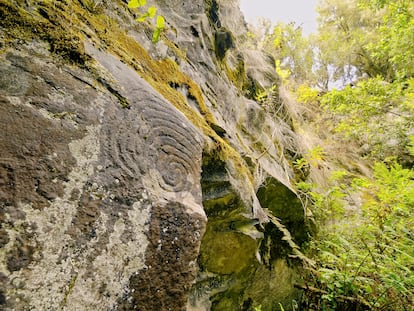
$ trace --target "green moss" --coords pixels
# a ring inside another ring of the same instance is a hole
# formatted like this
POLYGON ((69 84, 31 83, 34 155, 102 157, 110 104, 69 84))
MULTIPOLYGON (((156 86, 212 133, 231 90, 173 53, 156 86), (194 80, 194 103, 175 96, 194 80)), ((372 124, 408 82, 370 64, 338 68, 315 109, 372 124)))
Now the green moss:
POLYGON ((234 38, 231 32, 223 27, 214 33, 214 41, 215 53, 219 60, 222 60, 226 54, 226 53, 229 49, 234 47, 234 38))
POLYGON ((0 2, 0 25, 7 30, 6 42, 9 44, 16 40, 22 40, 27 41, 35 39, 39 39, 49 43, 51 52, 60 55, 65 59, 79 64, 84 65, 86 61, 90 59, 85 53, 81 34, 70 28, 71 24, 71 16, 65 11, 65 7, 60 1, 53 4, 46 2, 41 2, 37 4, 35 8, 24 9, 24 1, 18 5, 10 1, 10 2, 0 2))
POLYGON ((97 0, 79 0, 80 4, 88 10, 89 12, 97 14, 102 14, 104 11, 104 7, 105 5, 103 1, 97 0))
MULTIPOLYGON (((294 240, 299 245, 308 240, 309 229, 306 224, 305 215, 302 204, 298 196, 285 186, 278 181, 272 178, 268 178, 265 183, 258 191, 257 196, 262 206, 270 210, 287 228, 291 233, 294 240)), ((275 232, 279 232, 278 229, 275 228, 275 232)))
POLYGON ((173 51, 174 55, 178 57, 179 59, 187 61, 187 52, 184 50, 179 48, 175 43, 164 36, 162 39, 162 42, 167 45, 170 50, 173 51))
POLYGON ((285 310, 291 310, 292 300, 296 300, 299 301, 301 292, 295 289, 294 286, 295 281, 298 277, 297 272, 290 267, 284 259, 278 259, 271 264, 272 268, 270 269, 262 265, 258 266, 251 280, 250 284, 244 293, 245 300, 249 298, 253 301, 253 307, 260 305, 262 311, 267 311, 280 310, 279 303, 280 303, 284 306, 285 310))
POLYGON ((55 113, 51 115, 54 118, 61 119, 65 119, 72 120, 76 117, 76 113, 74 112, 62 111, 64 112, 55 113))
POLYGON ((206 14, 210 21, 214 28, 215 27, 219 28, 221 27, 221 23, 219 17, 219 6, 216 0, 207 0, 205 1, 206 9, 206 14))
POLYGON ((299 199, 296 194, 289 189, 278 181, 270 177, 265 183, 259 190, 257 195, 262 204, 267 208, 272 211, 275 216, 287 221, 303 222, 304 218, 304 214, 303 207, 299 199))
POLYGON ((227 75, 232 84, 236 86, 239 90, 243 91, 246 89, 248 82, 247 83, 248 80, 246 72, 245 65, 244 61, 242 57, 239 57, 235 67, 231 68, 226 62, 222 62, 222 68, 224 72, 226 72, 227 75))
MULTIPOLYGON (((252 185, 253 178, 240 155, 228 142, 217 134, 211 126, 218 123, 205 104, 201 88, 190 78, 180 70, 178 65, 170 59, 158 60, 153 60, 144 48, 112 19, 108 16, 91 9, 94 5, 90 0, 75 1, 43 1, 30 8, 25 8, 25 2, 21 1, 15 2, 10 0, 0 3, 0 25, 7 30, 7 36, 8 44, 18 39, 27 41, 39 39, 49 43, 51 52, 61 56, 67 61, 74 62, 86 67, 93 73, 94 69, 90 57, 85 53, 83 43, 85 36, 99 47, 117 55, 122 61, 130 66, 156 90, 180 111, 198 128, 207 136, 211 138, 215 145, 215 151, 221 160, 231 162, 241 178, 247 181, 252 185), (191 107, 182 93, 173 86, 179 85, 188 89, 188 93, 198 104, 199 112, 191 107)), ((122 105, 127 106, 127 102, 121 101, 122 105)), ((120 1, 120 6, 126 6, 126 4, 120 1)), ((183 53, 177 57, 184 57, 183 53)))
POLYGON ((217 216, 230 209, 235 206, 235 202, 237 201, 237 197, 235 193, 231 192, 221 197, 209 200, 203 200, 203 205, 204 209, 209 216, 217 216))
POLYGON ((238 303, 238 300, 233 298, 234 297, 229 297, 221 295, 217 295, 216 299, 213 300, 213 304, 211 310, 218 311, 238 310, 240 310, 240 307, 238 303))
POLYGON ((133 38, 126 35, 124 31, 116 27, 114 27, 101 34, 105 40, 109 44, 107 49, 120 57, 125 62, 131 66, 162 95, 181 112, 198 128, 207 136, 214 141, 216 146, 215 151, 221 160, 226 161, 231 161, 241 178, 246 180, 252 184, 253 178, 240 155, 232 146, 215 132, 211 125, 217 123, 214 117, 205 104, 201 88, 194 81, 181 71, 176 63, 170 59, 158 60, 153 60, 146 51, 133 38), (173 85, 184 86, 188 89, 188 93, 197 102, 201 115, 190 106, 184 96, 180 91, 173 87, 173 85))
POLYGON ((211 226, 206 232, 203 241, 199 263, 202 267, 210 272, 221 274, 226 274, 239 273, 248 267, 255 259, 254 255, 257 247, 257 242, 251 238, 240 233, 228 231, 220 232, 215 231, 211 226))

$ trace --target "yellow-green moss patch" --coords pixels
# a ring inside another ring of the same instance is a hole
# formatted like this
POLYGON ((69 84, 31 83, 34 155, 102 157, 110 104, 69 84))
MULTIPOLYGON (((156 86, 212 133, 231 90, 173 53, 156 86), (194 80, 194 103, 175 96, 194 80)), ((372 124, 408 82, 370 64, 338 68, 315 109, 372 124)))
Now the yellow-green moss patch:
MULTIPOLYGON (((221 160, 231 162, 242 180, 250 182, 251 190, 253 178, 249 170, 238 152, 224 139, 215 132, 210 125, 218 123, 204 101, 201 88, 192 79, 182 72, 177 64, 170 59, 156 60, 152 59, 146 50, 133 38, 127 35, 126 31, 120 27, 117 21, 95 9, 90 1, 41 1, 29 8, 24 1, 2 1, 0 5, 0 25, 7 30, 7 39, 10 43, 14 40, 42 40, 49 43, 51 51, 70 61, 75 62, 94 70, 89 57, 85 52, 83 43, 86 37, 100 48, 105 49, 117 56, 125 63, 130 66, 165 98, 187 117, 192 123, 214 142, 216 153, 221 160), (199 112, 194 110, 188 103, 183 94, 178 90, 177 86, 186 88, 189 96, 197 102, 199 112)), ((176 57, 183 57, 183 53, 176 57)))
POLYGON ((213 231, 208 229, 204 237, 201 251, 200 264, 210 272, 221 274, 225 274, 238 273, 247 268, 255 259, 254 255, 257 247, 256 241, 249 237, 240 233, 232 232, 231 231, 221 232, 213 231))

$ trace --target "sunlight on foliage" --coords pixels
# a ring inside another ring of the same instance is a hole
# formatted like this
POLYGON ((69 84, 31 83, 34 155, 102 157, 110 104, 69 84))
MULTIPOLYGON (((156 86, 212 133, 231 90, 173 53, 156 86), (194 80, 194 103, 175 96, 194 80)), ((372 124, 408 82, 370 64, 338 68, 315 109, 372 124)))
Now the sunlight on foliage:
POLYGON ((324 159, 326 155, 326 154, 322 147, 320 146, 316 146, 305 154, 303 158, 296 159, 293 163, 294 167, 295 167, 300 170, 303 169, 308 166, 311 166, 315 167, 319 165, 324 159))
POLYGON ((333 113, 333 117, 337 120, 337 124, 336 128, 337 132, 343 134, 345 139, 352 140, 358 142, 361 146, 365 145, 368 154, 379 159, 395 154, 399 150, 402 155, 408 142, 407 134, 414 126, 412 101, 413 91, 411 87, 412 82, 397 83, 399 82, 389 83, 384 81, 379 77, 371 79, 363 80, 354 87, 347 86, 341 90, 334 90, 324 95, 321 99, 321 105, 328 111, 333 113))
POLYGON ((318 102, 319 96, 320 91, 316 89, 309 86, 305 84, 301 84, 295 91, 296 98, 298 102, 306 104, 309 104, 318 102))
POLYGON ((132 0, 128 2, 128 8, 134 9, 137 8, 142 7, 146 5, 146 0, 132 0))
MULTIPOLYGON (((291 123, 304 142, 302 147, 317 146, 292 158, 292 165, 296 188, 306 211, 310 210, 319 230, 307 246, 306 254, 317 262, 317 269, 311 267, 303 274, 303 290, 310 310, 414 310, 414 14, 414 0, 319 0, 319 32, 305 37, 300 26, 278 23, 273 27, 265 23, 262 40, 258 45, 275 60, 275 69, 282 81, 283 86, 303 107, 291 123), (306 135, 299 130, 306 129, 306 135)), ((261 90, 255 93, 255 100, 262 103, 270 99, 266 91, 261 90)), ((248 37, 250 46, 258 38, 248 37)))
POLYGON ((331 178, 338 182, 324 193, 312 193, 311 186, 304 190, 313 197, 314 208, 332 214, 328 216, 319 238, 311 242, 310 252, 315 254, 319 259, 319 264, 317 285, 328 292, 321 297, 332 311, 338 308, 338 295, 357 297, 362 304, 368 305, 374 309, 380 309, 388 304, 392 304, 394 310, 404 310, 404 307, 413 303, 414 291, 414 251, 412 247, 414 243, 414 171, 404 168, 394 161, 375 163, 373 178, 355 178, 348 183, 344 172, 338 172, 331 178), (358 192, 362 193, 362 214, 354 215, 355 219, 347 224, 338 220, 346 208, 346 202, 350 200, 352 193, 345 190, 350 188, 351 183, 354 193, 358 192), (329 202, 332 193, 336 194, 336 204, 329 202), (342 212, 337 211, 342 205, 342 212), (337 221, 332 222, 336 217, 337 221))
POLYGON ((154 31, 152 40, 154 44, 155 43, 158 42, 160 38, 160 36, 162 32, 165 28, 165 21, 164 17, 159 15, 156 20, 156 30, 154 31))
POLYGON ((275 62, 275 66, 276 72, 283 81, 285 81, 290 77, 291 73, 289 69, 282 69, 280 60, 276 60, 275 62))
MULTIPOLYGON (((165 20, 163 16, 159 14, 156 18, 155 27, 154 34, 153 32, 152 43, 156 43, 160 40, 160 36, 163 31, 164 31, 165 27, 165 20)), ((136 20, 136 21, 140 22, 144 22, 148 20, 154 19, 157 13, 157 11, 156 7, 152 6, 150 6, 145 13, 141 13, 136 20)), ((128 3, 128 8, 133 9, 138 9, 146 6, 147 2, 146 0, 130 0, 128 3)))
MULTIPOLYGON (((324 0, 320 9, 320 29, 314 42, 317 52, 312 69, 326 76, 316 84, 303 83, 291 88, 298 102, 321 107, 315 128, 321 136, 335 138, 331 143, 335 149, 351 150, 371 167, 371 173, 358 171, 353 164, 332 171, 327 181, 327 186, 323 186, 303 177, 295 184, 305 206, 310 209, 319 226, 319 233, 309 244, 307 254, 318 262, 318 268, 305 274, 304 279, 309 289, 306 294, 310 302, 317 310, 354 310, 358 308, 373 310, 412 310, 414 306, 414 94, 414 2, 406 0, 399 1, 377 0, 324 0), (326 133, 326 129, 333 129, 332 133, 326 133)), ((294 168, 299 171, 317 170, 321 163, 343 155, 329 155, 329 160, 321 149, 315 148, 293 162, 294 168)), ((295 77, 299 73, 292 70, 291 76, 295 77)), ((276 43, 280 43, 279 37, 275 36, 276 43)))

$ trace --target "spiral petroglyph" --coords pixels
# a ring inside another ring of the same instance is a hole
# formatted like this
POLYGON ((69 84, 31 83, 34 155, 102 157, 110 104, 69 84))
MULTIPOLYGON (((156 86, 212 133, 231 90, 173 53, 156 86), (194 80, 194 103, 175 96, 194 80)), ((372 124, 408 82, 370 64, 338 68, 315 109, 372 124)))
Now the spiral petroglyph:
POLYGON ((200 166, 201 144, 196 138, 197 134, 195 130, 185 125, 181 115, 173 113, 164 107, 150 106, 146 106, 143 112, 144 118, 151 123, 150 129, 150 133, 145 143, 148 148, 146 148, 148 158, 154 159, 155 168, 160 172, 161 178, 159 181, 160 187, 167 191, 178 192, 188 190, 195 181, 194 178, 199 175, 200 166))
POLYGON ((163 190, 170 192, 178 192, 190 190, 200 172, 200 162, 202 146, 200 141, 198 132, 185 121, 184 117, 166 104, 162 99, 158 101, 154 99, 147 100, 144 108, 138 112, 139 118, 135 113, 135 119, 126 114, 125 120, 117 121, 108 128, 109 145, 110 155, 116 167, 121 169, 121 175, 130 178, 135 178, 144 175, 152 170, 159 172, 158 183, 163 190))
POLYGON ((118 114, 117 118, 109 121, 107 134, 109 138, 108 146, 109 156, 113 161, 115 173, 120 176, 133 179, 150 176, 150 183, 168 192, 195 191, 193 186, 199 183, 201 166, 202 144, 202 134, 188 120, 184 115, 159 94, 130 68, 115 58, 88 45, 89 50, 119 83, 122 87, 116 86, 110 87, 119 92, 128 103, 129 109, 118 114))
POLYGON ((124 121, 124 122, 115 125, 108 128, 109 146, 110 154, 115 166, 121 168, 122 175, 132 178, 139 176, 143 168, 140 167, 142 152, 143 144, 140 140, 139 133, 139 122, 124 121))

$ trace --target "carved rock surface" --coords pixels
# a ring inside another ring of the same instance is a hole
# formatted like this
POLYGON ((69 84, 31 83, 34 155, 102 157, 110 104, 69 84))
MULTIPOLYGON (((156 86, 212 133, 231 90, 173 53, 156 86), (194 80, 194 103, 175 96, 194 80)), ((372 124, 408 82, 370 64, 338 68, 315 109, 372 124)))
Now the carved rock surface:
POLYGON ((149 1, 167 21, 166 30, 157 44, 151 43, 153 28, 151 22, 137 23, 134 18, 140 13, 128 9, 124 1, 44 1, 0 0, 0 310, 251 310, 261 304, 263 310, 275 310, 281 301, 286 308, 297 295, 293 287, 295 272, 287 258, 291 250, 280 228, 271 223, 266 213, 273 213, 293 229, 304 224, 305 220, 290 182, 294 175, 289 166, 289 154, 295 147, 295 135, 289 124, 289 113, 282 107, 283 116, 270 115, 247 95, 244 85, 273 84, 275 80, 257 81, 255 77, 269 76, 273 66, 264 60, 262 68, 244 68, 252 54, 237 47, 246 31, 237 1, 149 1), (220 34, 225 34, 225 44, 218 49, 220 34), (283 215, 291 205, 295 209, 283 215))
POLYGON ((155 310, 159 302, 175 310, 186 303, 186 289, 177 288, 176 284, 190 284, 195 276, 195 262, 206 219, 201 203, 200 174, 202 138, 198 131, 173 107, 161 97, 133 71, 116 59, 102 53, 103 65, 109 65, 114 88, 119 88, 128 102, 130 109, 124 109, 110 92, 94 85, 93 79, 88 73, 69 66, 53 64, 47 52, 34 56, 43 46, 35 45, 31 51, 28 47, 21 47, 20 51, 8 51, 1 57, 1 119, 0 160, 2 224, 2 251, 1 255, 3 300, 6 294, 5 308, 20 310, 26 309, 45 310, 61 306, 71 310, 84 310, 86 305, 92 310, 110 309, 118 305, 134 303, 141 310, 155 310), (172 279, 169 285, 160 269, 172 279), (162 289, 157 300, 152 294, 162 289), (144 297, 146 291, 153 296, 144 297), (168 271, 176 273, 175 278, 168 271))

